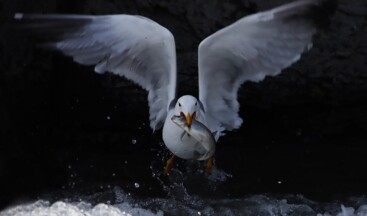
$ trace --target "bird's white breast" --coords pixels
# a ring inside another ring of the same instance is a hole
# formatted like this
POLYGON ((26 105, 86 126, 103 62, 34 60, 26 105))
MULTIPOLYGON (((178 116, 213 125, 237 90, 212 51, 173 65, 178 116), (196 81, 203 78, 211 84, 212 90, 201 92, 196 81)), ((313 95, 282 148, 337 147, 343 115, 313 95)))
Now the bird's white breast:
POLYGON ((163 127, 163 132, 162 134, 164 143, 171 152, 177 156, 181 158, 189 160, 190 159, 196 159, 198 153, 203 156, 208 151, 204 149, 202 145, 198 143, 199 142, 190 136, 187 136, 187 134, 182 137, 184 130, 172 122, 171 118, 173 114, 172 110, 168 114, 163 127))

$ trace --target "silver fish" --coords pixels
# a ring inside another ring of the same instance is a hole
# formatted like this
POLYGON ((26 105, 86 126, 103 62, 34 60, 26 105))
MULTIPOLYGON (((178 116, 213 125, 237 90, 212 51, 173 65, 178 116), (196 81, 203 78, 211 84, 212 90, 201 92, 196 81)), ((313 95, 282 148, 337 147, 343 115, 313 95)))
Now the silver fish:
POLYGON ((205 125, 198 121, 194 119, 193 119, 190 127, 187 126, 185 117, 180 116, 176 116, 174 115, 171 119, 174 123, 183 129, 184 131, 181 137, 181 140, 185 134, 187 134, 195 139, 206 151, 204 154, 199 154, 201 153, 197 152, 197 160, 205 160, 211 158, 215 151, 215 139, 213 134, 205 125))

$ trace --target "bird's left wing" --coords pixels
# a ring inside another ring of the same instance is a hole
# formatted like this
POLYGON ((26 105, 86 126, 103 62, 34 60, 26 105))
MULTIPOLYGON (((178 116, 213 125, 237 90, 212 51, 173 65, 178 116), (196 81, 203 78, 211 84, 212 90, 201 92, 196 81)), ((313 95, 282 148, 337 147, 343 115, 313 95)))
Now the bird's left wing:
POLYGON ((174 39, 170 31, 150 19, 141 16, 123 15, 106 15, 98 16, 76 15, 58 15, 24 14, 15 14, 15 19, 25 22, 25 27, 35 31, 39 36, 43 36, 54 40, 47 46, 61 51, 66 55, 72 57, 75 62, 85 65, 95 65, 95 72, 99 73, 110 72, 125 77, 139 85, 149 92, 148 99, 150 115, 150 125, 153 130, 158 129, 163 125, 170 103, 175 98, 176 82, 176 61, 175 44, 174 39))
POLYGON ((225 28, 220 30, 208 37, 200 43, 198 52, 199 60, 199 99, 203 104, 206 111, 205 115, 207 125, 211 131, 219 131, 236 129, 240 127, 242 123, 242 119, 238 116, 239 104, 237 100, 237 92, 241 84, 246 81, 253 81, 257 82, 262 80, 267 76, 273 76, 279 74, 281 70, 289 66, 300 58, 301 54, 312 46, 312 38, 316 31, 318 24, 329 17, 329 5, 335 6, 335 0, 300 0, 263 12, 254 14, 243 18, 231 25, 225 28))

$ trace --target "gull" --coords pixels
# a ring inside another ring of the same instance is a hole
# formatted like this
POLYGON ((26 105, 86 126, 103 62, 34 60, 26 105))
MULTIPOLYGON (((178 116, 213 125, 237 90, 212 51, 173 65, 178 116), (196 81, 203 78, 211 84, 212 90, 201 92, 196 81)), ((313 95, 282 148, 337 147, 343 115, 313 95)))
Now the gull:
MULTIPOLYGON (((84 65, 94 65, 95 73, 104 73, 109 72, 130 80, 148 91, 148 96, 150 127, 153 131, 163 128, 162 137, 166 146, 173 154, 171 158, 167 160, 164 173, 168 175, 173 163, 174 156, 191 161, 199 151, 196 140, 189 135, 182 136, 184 130, 170 120, 174 116, 183 116, 189 128, 193 120, 201 122, 212 132, 216 133, 215 140, 224 135, 224 131, 229 131, 240 128, 243 121, 238 113, 240 105, 237 99, 238 89, 246 81, 259 82, 267 76, 274 76, 301 58, 301 54, 312 48, 312 40, 318 29, 329 16, 328 8, 336 4, 334 0, 298 0, 269 10, 246 16, 226 27, 215 32, 203 40, 198 46, 198 65, 199 97, 184 95, 177 99, 176 90, 177 74, 175 41, 172 34, 169 30, 152 20, 143 16, 122 14, 114 15, 71 15, 49 14, 27 14, 19 13, 15 14, 15 19, 31 23, 25 27, 32 29, 40 30, 42 34, 51 35, 56 39, 46 46, 60 51, 67 56, 72 57, 75 62, 84 65)), ((209 174, 213 163, 212 157, 207 160, 207 170, 209 174)))

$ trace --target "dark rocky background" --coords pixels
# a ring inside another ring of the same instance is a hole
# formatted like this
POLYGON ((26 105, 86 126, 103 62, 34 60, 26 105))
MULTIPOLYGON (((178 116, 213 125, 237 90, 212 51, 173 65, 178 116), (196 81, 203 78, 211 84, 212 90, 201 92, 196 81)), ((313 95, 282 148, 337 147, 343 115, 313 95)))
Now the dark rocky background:
MULTIPOLYGON (((0 167, 0 208, 17 201, 35 198, 51 191, 77 191, 87 187, 90 193, 112 185, 117 185, 139 196, 148 197, 166 196, 158 180, 163 178, 152 178, 152 170, 160 170, 168 156, 161 139, 161 131, 152 134, 148 122, 146 92, 122 78, 108 74, 100 75, 93 73, 93 68, 80 66, 58 53, 35 48, 36 41, 23 31, 17 31, 11 18, 15 12, 98 14, 127 13, 147 16, 168 28, 175 36, 178 55, 179 95, 190 93, 197 96, 197 46, 205 37, 243 16, 284 3, 290 0, 265 1, 236 0, 156 1, 151 0, 129 1, 111 0, 107 1, 89 0, 72 1, 56 0, 2 0, 0 4, 0 167), (140 182, 140 189, 133 187, 135 182, 140 182)), ((216 167, 234 176, 217 186, 215 191, 207 187, 204 175, 188 182, 187 188, 189 193, 215 197, 234 197, 260 193, 285 194, 303 194, 310 199, 324 201, 367 193, 366 159, 367 125, 367 0, 340 0, 338 8, 328 29, 315 37, 314 48, 303 56, 301 60, 276 77, 270 77, 260 83, 245 83, 240 90, 241 116, 245 119, 242 128, 225 136, 217 145, 216 167)), ((185 174, 186 162, 177 160, 176 167, 185 174)))

